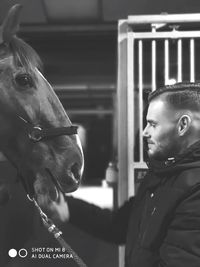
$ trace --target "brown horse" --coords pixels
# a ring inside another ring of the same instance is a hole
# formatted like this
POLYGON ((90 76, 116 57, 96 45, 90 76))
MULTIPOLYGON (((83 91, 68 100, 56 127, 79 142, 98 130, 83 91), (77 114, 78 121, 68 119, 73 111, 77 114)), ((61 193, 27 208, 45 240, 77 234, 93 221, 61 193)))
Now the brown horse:
POLYGON ((17 4, 11 8, 0 29, 0 132, 0 149, 12 164, 17 168, 18 172, 26 191, 30 198, 36 199, 46 210, 51 209, 53 213, 59 207, 65 193, 73 191, 77 189, 80 183, 83 170, 83 154, 79 139, 76 133, 76 128, 72 124, 60 102, 51 86, 41 73, 41 61, 35 51, 26 43, 16 36, 19 26, 19 17, 21 6, 17 4))

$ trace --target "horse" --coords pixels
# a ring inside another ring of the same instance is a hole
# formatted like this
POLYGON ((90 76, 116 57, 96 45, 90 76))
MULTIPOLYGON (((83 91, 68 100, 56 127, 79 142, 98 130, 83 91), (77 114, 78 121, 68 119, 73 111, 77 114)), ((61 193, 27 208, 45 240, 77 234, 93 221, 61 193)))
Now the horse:
POLYGON ((64 195, 69 192, 75 191, 80 185, 84 166, 84 159, 80 141, 77 132, 77 127, 72 124, 62 105, 51 86, 42 74, 42 66, 41 59, 33 48, 17 36, 19 29, 19 19, 22 6, 17 4, 10 9, 1 26, 0 31, 0 134, 0 149, 17 170, 20 179, 30 199, 36 199, 39 204, 45 209, 51 213, 52 218, 55 214, 62 219, 62 211, 61 202, 63 203, 64 195))

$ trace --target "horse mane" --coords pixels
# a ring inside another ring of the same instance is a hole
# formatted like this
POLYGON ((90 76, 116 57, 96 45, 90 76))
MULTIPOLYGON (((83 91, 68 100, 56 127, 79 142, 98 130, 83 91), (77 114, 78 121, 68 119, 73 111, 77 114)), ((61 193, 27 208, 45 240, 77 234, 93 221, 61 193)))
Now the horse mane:
POLYGON ((43 70, 43 64, 39 56, 35 50, 29 45, 21 39, 16 36, 14 36, 11 40, 9 46, 14 57, 15 64, 19 66, 23 66, 27 69, 32 69, 36 67, 37 68, 41 71, 43 70))

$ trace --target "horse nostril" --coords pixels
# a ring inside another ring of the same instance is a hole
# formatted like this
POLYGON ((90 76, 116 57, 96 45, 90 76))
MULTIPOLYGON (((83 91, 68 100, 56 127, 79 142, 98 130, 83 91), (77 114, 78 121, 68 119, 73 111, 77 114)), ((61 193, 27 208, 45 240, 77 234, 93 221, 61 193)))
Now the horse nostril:
POLYGON ((74 177, 75 178, 77 182, 79 182, 81 177, 78 165, 79 164, 75 163, 71 166, 71 172, 73 173, 74 177))
POLYGON ((80 167, 78 163, 73 163, 67 168, 63 174, 64 175, 59 176, 58 180, 58 184, 60 189, 63 193, 67 193, 72 192, 78 189, 79 186, 81 181, 81 171, 80 167))

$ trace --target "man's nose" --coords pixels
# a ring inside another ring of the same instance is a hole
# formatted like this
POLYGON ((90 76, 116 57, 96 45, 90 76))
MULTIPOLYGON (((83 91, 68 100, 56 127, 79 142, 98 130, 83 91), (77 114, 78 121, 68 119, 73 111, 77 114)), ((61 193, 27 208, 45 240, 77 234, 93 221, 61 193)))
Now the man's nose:
POLYGON ((149 137, 148 126, 146 124, 146 127, 144 129, 142 134, 144 138, 148 138, 149 137))

